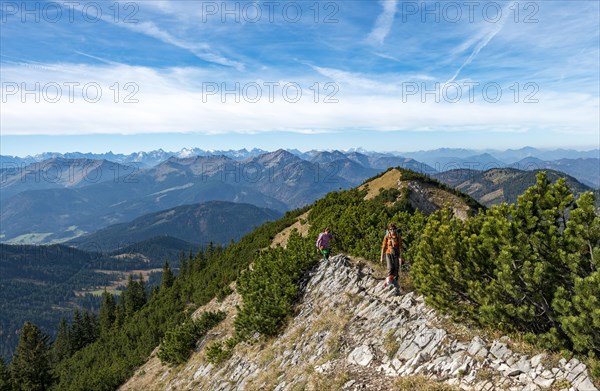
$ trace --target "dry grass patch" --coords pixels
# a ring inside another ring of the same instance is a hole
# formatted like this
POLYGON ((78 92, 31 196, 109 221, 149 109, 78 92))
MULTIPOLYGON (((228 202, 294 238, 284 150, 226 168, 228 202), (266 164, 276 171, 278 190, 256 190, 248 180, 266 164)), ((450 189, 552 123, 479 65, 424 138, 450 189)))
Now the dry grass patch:
POLYGON ((555 381, 552 385, 552 389, 555 390, 559 390, 568 389, 572 387, 572 384, 567 379, 563 378, 564 379, 559 379, 555 381))
POLYGON ((351 378, 350 373, 346 372, 342 372, 332 375, 320 374, 312 379, 309 383, 313 390, 340 390, 351 378))
POLYGON ((297 217, 294 223, 277 234, 274 237, 270 247, 274 248, 278 246, 286 247, 291 233, 295 228, 301 236, 305 237, 308 233, 310 226, 307 221, 310 210, 297 217))
POLYGON ((383 279, 387 276, 387 272, 385 263, 382 263, 378 261, 372 261, 361 259, 360 263, 361 263, 366 267, 372 269, 372 276, 377 279, 383 279))
POLYGON ((291 388, 291 391, 306 391, 308 382, 307 381, 303 381, 303 382, 296 384, 291 388))
POLYGON ((340 312, 342 313, 325 313, 314 322, 314 326, 308 331, 314 334, 326 331, 330 333, 326 336, 325 345, 329 349, 321 358, 319 361, 320 364, 333 360, 339 357, 342 350, 344 340, 344 336, 351 317, 346 313, 340 312))
POLYGON ((460 389, 456 387, 446 384, 437 382, 428 378, 425 376, 416 375, 416 376, 399 377, 394 383, 395 390, 410 391, 459 391, 460 389))
POLYGON ((272 363, 275 358, 275 348, 271 347, 259 353, 258 362, 260 366, 265 367, 272 363))
POLYGON ((307 331, 307 325, 306 327, 305 323, 294 328, 289 334, 286 339, 288 347, 289 346, 290 346, 297 342, 301 340, 301 339, 307 331))
POLYGON ((435 205, 436 205, 440 208, 450 207, 453 211, 457 218, 464 220, 468 217, 468 212, 470 208, 463 199, 445 190, 434 187, 428 184, 427 189, 435 205))
POLYGON ((344 343, 344 337, 342 333, 336 333, 331 336, 327 342, 327 346, 329 347, 329 351, 327 355, 326 354, 327 361, 333 360, 339 358, 342 351, 343 341, 344 343))
POLYGON ((256 338, 245 341, 237 345, 236 349, 236 353, 241 356, 250 357, 258 357, 269 350, 273 348, 274 344, 278 337, 269 337, 267 338, 262 336, 257 338, 256 338))
MULTIPOLYGON (((363 258, 355 257, 349 257, 353 265, 371 269, 373 278, 383 280, 387 275, 387 269, 386 265, 380 262, 371 261, 363 258)), ((406 265, 403 265, 399 274, 399 285, 404 293, 416 290, 410 277, 410 273, 407 269, 406 265)), ((358 304, 354 301, 362 300, 359 295, 345 294, 350 298, 353 305, 358 304)))
POLYGON ((344 330, 350 319, 350 315, 348 313, 344 313, 344 310, 338 307, 337 312, 324 312, 322 311, 318 319, 313 322, 313 326, 306 329, 306 332, 313 333, 317 333, 323 331, 329 331, 344 330))
POLYGON ((285 371, 280 369, 276 370, 272 370, 262 371, 260 375, 256 378, 251 380, 248 385, 248 389, 265 390, 272 390, 276 385, 280 383, 279 378, 283 375, 285 375, 285 371))
POLYGON ((495 379, 496 375, 496 371, 490 368, 484 368, 476 372, 475 378, 477 382, 487 382, 492 381, 495 379))
POLYGON ((345 292, 346 297, 349 299, 350 303, 353 307, 355 307, 363 300, 361 296, 355 293, 345 292))
POLYGON ((394 334, 396 330, 390 330, 386 335, 383 342, 383 346, 386 352, 389 359, 393 358, 397 352, 400 346, 400 344, 394 334))
POLYGON ((404 293, 409 292, 415 291, 415 288, 408 272, 406 271, 401 271, 399 274, 399 281, 398 281, 401 288, 404 293))
POLYGON ((381 189, 397 188, 401 177, 401 173, 397 169, 393 169, 379 177, 365 184, 362 185, 357 189, 362 190, 367 188, 367 194, 364 199, 367 200, 371 199, 375 197, 379 194, 381 189))
POLYGON ((541 363, 545 368, 549 369, 557 367, 559 367, 560 363, 560 360, 564 358, 563 357, 560 353, 554 352, 544 351, 545 355, 543 357, 541 361, 541 363))
POLYGON ((457 323, 453 321, 450 317, 444 316, 440 316, 432 322, 431 321, 431 326, 443 329, 451 336, 461 342, 465 343, 469 343, 473 338, 477 336, 481 336, 478 330, 474 330, 471 326, 463 323, 457 323))

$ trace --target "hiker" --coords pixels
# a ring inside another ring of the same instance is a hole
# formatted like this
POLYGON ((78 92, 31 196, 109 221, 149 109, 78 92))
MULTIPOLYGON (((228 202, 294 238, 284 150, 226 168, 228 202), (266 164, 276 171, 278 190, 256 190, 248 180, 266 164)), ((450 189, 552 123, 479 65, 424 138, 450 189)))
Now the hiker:
POLYGON ((333 237, 328 227, 326 227, 319 235, 316 242, 316 246, 319 252, 323 255, 325 260, 328 260, 329 254, 330 254, 329 243, 333 237))
POLYGON ((402 240, 394 223, 390 223, 387 229, 383 240, 381 254, 380 262, 383 263, 384 255, 385 255, 387 266, 387 277, 383 286, 387 286, 392 284, 397 285, 400 262, 400 252, 402 248, 402 240))

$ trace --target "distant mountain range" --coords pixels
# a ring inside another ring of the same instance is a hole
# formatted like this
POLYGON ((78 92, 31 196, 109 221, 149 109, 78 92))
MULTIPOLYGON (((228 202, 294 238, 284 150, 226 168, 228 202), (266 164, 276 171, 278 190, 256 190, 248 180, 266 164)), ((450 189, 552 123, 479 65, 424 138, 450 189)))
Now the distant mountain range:
POLYGON ((110 181, 127 181, 129 176, 135 175, 137 167, 122 165, 115 162, 104 160, 96 160, 85 158, 70 159, 61 157, 56 157, 40 162, 33 163, 21 168, 13 167, 6 165, 0 169, 0 199, 8 199, 18 193, 29 190, 37 190, 57 188, 79 188, 89 185, 110 181))
POLYGON ((226 201, 252 204, 260 207, 283 211, 303 205, 333 190, 350 187, 352 183, 333 173, 328 172, 323 175, 317 165, 301 159, 287 151, 276 151, 239 162, 224 156, 213 156, 182 158, 171 158, 152 168, 138 170, 134 176, 80 186, 67 186, 61 181, 28 181, 30 175, 20 176, 28 180, 15 179, 6 181, 8 188, 2 191, 2 204, 0 208, 0 218, 2 223, 0 240, 17 244, 58 242, 68 240, 113 224, 126 222, 147 214, 187 204, 193 204, 211 201, 226 201))
MULTIPOLYGON (((565 172, 586 185, 593 187, 600 187, 600 159, 585 156, 592 155, 594 151, 582 152, 562 150, 548 151, 527 148, 517 151, 505 151, 495 155, 490 152, 475 154, 470 150, 443 149, 397 156, 393 154, 331 151, 313 151, 305 152, 281 150, 267 153, 261 150, 227 151, 228 155, 217 155, 198 149, 187 149, 179 152, 180 157, 173 156, 161 150, 137 154, 167 159, 155 165, 143 168, 141 164, 90 159, 74 153, 75 158, 53 156, 47 160, 21 166, 4 158, 0 170, 0 241, 19 244, 35 244, 65 242, 116 224, 126 223, 143 216, 181 206, 217 201, 244 203, 281 212, 304 206, 332 191, 354 187, 390 167, 401 167, 433 176, 448 170, 469 169, 481 172, 489 168, 502 168, 510 166, 532 170, 543 168, 565 172), (549 161, 534 156, 561 156, 566 154, 573 157, 549 161), (514 162, 507 161, 509 157, 521 159, 514 162)), ((116 157, 121 156, 109 153, 101 156, 116 157)))
MULTIPOLYGON (((347 158, 365 167, 382 170, 394 166, 399 159, 405 159, 404 167, 421 172, 434 173, 457 169, 472 169, 484 171, 494 168, 512 167, 526 170, 548 168, 565 172, 593 187, 600 187, 600 149, 581 151, 570 149, 537 149, 530 146, 518 149, 498 150, 487 149, 483 150, 449 148, 412 152, 396 152, 384 153, 355 149, 347 151, 323 151, 313 150, 302 152, 296 149, 290 149, 286 151, 304 160, 316 163, 330 163, 347 158)), ((53 159, 104 160, 131 167, 130 170, 153 167, 171 158, 185 159, 193 157, 222 156, 239 162, 269 153, 263 149, 213 150, 197 148, 184 148, 175 152, 170 152, 160 149, 147 152, 142 151, 129 154, 115 154, 111 152, 98 154, 77 152, 65 153, 47 152, 32 156, 20 157, 0 155, 0 172, 24 167, 33 163, 45 162, 53 159)), ((353 168, 345 163, 347 172, 353 168)))
MULTIPOLYGON (((450 159, 473 159, 480 155, 489 155, 494 159, 506 165, 513 164, 525 158, 535 158, 545 161, 564 159, 593 158, 600 158, 600 149, 581 151, 570 149, 539 149, 531 147, 525 147, 519 149, 497 150, 489 149, 481 150, 454 148, 444 148, 412 152, 392 152, 386 153, 367 151, 363 149, 353 149, 341 152, 334 151, 336 155, 342 154, 349 157, 354 154, 378 157, 396 157, 400 156, 414 159, 434 167, 442 162, 446 162, 450 159)), ((223 156, 236 160, 241 160, 267 153, 268 151, 256 148, 250 150, 246 149, 232 150, 215 150, 203 149, 195 148, 184 148, 178 151, 165 151, 161 149, 150 151, 144 151, 128 154, 115 154, 111 152, 97 154, 93 153, 72 152, 68 153, 47 152, 31 156, 21 157, 0 155, 0 163, 3 168, 7 165, 15 165, 20 166, 55 158, 78 159, 106 160, 122 164, 138 164, 139 168, 154 166, 172 157, 181 158, 187 158, 195 156, 223 156)), ((294 149, 288 149, 287 151, 305 160, 312 160, 314 156, 322 153, 322 151, 313 150, 305 152, 294 149)))
POLYGON ((57 158, 72 159, 80 159, 107 160, 123 164, 137 164, 139 168, 142 168, 154 166, 172 157, 181 158, 186 158, 196 156, 225 156, 236 160, 240 160, 259 155, 268 152, 257 148, 248 151, 247 149, 233 150, 206 150, 198 148, 184 148, 177 152, 170 152, 160 149, 147 152, 142 151, 129 154, 115 154, 111 152, 98 154, 75 152, 67 153, 47 152, 31 156, 22 157, 8 156, 0 156, 0 163, 4 165, 8 163, 20 165, 44 161, 57 158))
MULTIPOLYGON (((510 203, 515 203, 518 196, 524 193, 526 189, 536 184, 536 175, 541 170, 536 170, 524 171, 511 168, 496 168, 482 172, 482 171, 463 169, 452 170, 434 175, 434 178, 462 192, 471 196, 485 206, 489 206, 499 204, 503 202, 510 203)), ((549 179, 553 182, 562 177, 566 179, 567 184, 576 195, 593 189, 581 183, 576 179, 561 172, 550 170, 546 170, 549 179)))
POLYGON ((548 169, 562 172, 571 175, 581 182, 593 188, 600 188, 600 159, 596 158, 587 158, 567 159, 565 158, 552 161, 544 161, 540 159, 531 157, 523 159, 518 162, 513 164, 512 167, 524 170, 533 170, 548 169))
POLYGON ((508 165, 515 163, 525 158, 532 157, 547 161, 562 159, 593 158, 600 158, 600 148, 583 151, 568 149, 539 149, 531 147, 525 147, 518 149, 496 150, 491 149, 479 150, 452 148, 443 148, 432 150, 402 153, 403 156, 410 157, 433 166, 442 159, 451 158, 471 158, 478 155, 490 155, 494 158, 508 165))

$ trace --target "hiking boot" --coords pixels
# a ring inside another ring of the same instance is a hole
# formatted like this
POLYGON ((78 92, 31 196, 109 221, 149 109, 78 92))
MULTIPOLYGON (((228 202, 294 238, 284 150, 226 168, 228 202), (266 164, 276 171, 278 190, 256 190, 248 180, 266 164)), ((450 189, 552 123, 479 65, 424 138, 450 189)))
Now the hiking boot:
POLYGON ((392 276, 388 276, 388 278, 387 276, 384 283, 384 287, 387 287, 389 285, 394 285, 394 280, 392 276))

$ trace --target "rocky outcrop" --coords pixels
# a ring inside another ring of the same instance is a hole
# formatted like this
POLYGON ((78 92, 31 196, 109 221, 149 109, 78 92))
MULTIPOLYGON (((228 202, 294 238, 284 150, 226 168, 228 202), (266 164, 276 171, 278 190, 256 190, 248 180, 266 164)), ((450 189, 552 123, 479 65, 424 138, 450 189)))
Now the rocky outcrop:
MULTIPOLYGON (((372 269, 341 254, 320 264, 306 280, 303 296, 296 315, 279 338, 238 345, 232 357, 222 364, 216 366, 207 362, 201 348, 211 339, 225 339, 233 330, 218 330, 199 343, 200 349, 185 366, 166 370, 154 357, 122 388, 137 389, 142 384, 159 389, 245 390, 346 389, 386 390, 400 386, 403 379, 414 378, 413 388, 421 382, 439 381, 457 389, 472 390, 540 390, 550 388, 558 390, 597 390, 590 379, 585 365, 577 360, 556 360, 553 355, 539 354, 532 357, 512 351, 508 338, 490 341, 455 331, 450 322, 425 304, 423 298, 412 292, 404 294, 395 288, 383 288, 383 281, 374 277, 372 269)), ((228 300, 239 300, 234 293, 228 300)))
POLYGON ((415 209, 419 209, 426 214, 430 214, 442 208, 448 207, 452 210, 454 215, 463 220, 468 217, 470 209, 468 205, 456 195, 432 185, 422 183, 418 181, 407 181, 405 185, 409 190, 408 198, 415 209))

